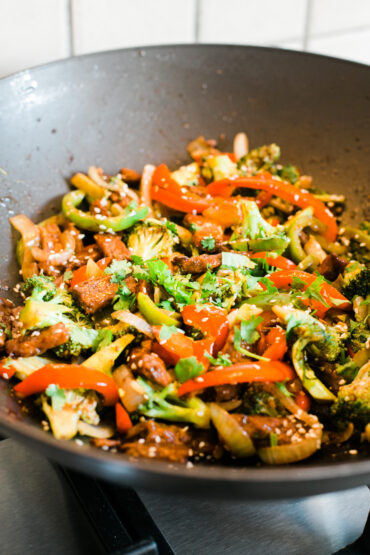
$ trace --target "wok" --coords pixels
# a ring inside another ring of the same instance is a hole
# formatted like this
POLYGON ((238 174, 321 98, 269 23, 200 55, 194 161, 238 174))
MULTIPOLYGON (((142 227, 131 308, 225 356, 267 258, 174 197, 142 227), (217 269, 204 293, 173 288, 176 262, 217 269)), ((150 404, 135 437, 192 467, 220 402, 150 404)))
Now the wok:
MULTIPOLYGON (((71 175, 93 164, 113 173, 125 165, 140 171, 145 163, 165 162, 172 166, 185 159, 185 144, 197 135, 221 139, 220 146, 230 149, 233 135, 240 130, 246 130, 254 146, 274 141, 280 144, 284 160, 295 163, 327 190, 348 195, 349 219, 362 219, 366 200, 366 187, 370 181, 370 67, 320 56, 267 48, 195 45, 131 49, 83 56, 50 64, 13 75, 0 82, 0 171, 1 295, 14 298, 12 287, 18 280, 18 270, 14 256, 15 237, 11 235, 8 217, 14 213, 25 213, 36 221, 57 211, 71 175)), ((116 482, 175 491, 254 498, 290 497, 315 494, 370 483, 370 458, 365 446, 355 456, 338 450, 333 454, 320 454, 300 464, 283 467, 197 466, 192 468, 148 460, 131 461, 126 455, 103 452, 94 448, 56 440, 29 417, 23 415, 15 401, 8 396, 6 383, 0 382, 0 428, 7 434, 38 450, 61 464, 116 482)))

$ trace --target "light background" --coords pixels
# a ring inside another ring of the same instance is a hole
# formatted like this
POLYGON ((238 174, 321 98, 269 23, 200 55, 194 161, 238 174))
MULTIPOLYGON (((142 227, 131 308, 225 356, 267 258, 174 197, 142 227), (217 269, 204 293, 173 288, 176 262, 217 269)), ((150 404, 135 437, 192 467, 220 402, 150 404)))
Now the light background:
POLYGON ((34 0, 0 0, 0 76, 46 62, 74 55, 129 46, 177 43, 226 43, 276 46, 325 54, 370 64, 370 0, 34 0))

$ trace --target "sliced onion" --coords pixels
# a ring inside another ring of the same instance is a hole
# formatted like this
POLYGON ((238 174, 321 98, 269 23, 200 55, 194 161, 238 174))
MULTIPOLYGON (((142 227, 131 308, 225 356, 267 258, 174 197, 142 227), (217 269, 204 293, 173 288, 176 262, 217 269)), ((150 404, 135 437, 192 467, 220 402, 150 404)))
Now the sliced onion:
POLYGON ((40 234, 39 227, 30 220, 29 218, 22 214, 20 214, 10 218, 10 222, 15 229, 21 234, 25 246, 35 246, 39 244, 40 234))
POLYGON ((120 365, 113 373, 113 379, 117 385, 120 398, 125 408, 130 412, 136 411, 140 405, 144 404, 147 399, 147 394, 143 387, 135 379, 132 373, 126 365, 120 365))
POLYGON ((354 431, 354 426, 351 421, 343 430, 339 431, 323 431, 322 443, 327 444, 333 444, 337 445, 343 443, 349 439, 352 435, 354 431))
POLYGON ((127 197, 136 202, 139 203, 139 198, 137 194, 129 188, 125 182, 121 180, 122 186, 117 183, 110 182, 106 182, 101 176, 99 170, 95 166, 90 166, 88 172, 88 176, 99 185, 104 188, 113 191, 124 192, 127 197))
POLYGON ((106 439, 112 437, 114 434, 114 429, 112 426, 102 425, 95 426, 82 421, 79 421, 77 425, 77 430, 79 434, 95 438, 102 439, 106 439))
POLYGON ((140 316, 134 314, 127 310, 121 310, 112 313, 112 317, 126 324, 135 328, 140 332, 146 335, 151 338, 155 337, 154 336, 150 324, 140 316))
POLYGON ((310 426, 312 426, 318 423, 318 420, 316 416, 308 413, 300 408, 291 397, 284 394, 272 383, 268 384, 264 384, 264 389, 269 392, 280 401, 283 406, 298 419, 310 426))
POLYGON ((104 271, 97 265, 95 261, 90 258, 89 258, 87 262, 86 269, 86 278, 88 279, 92 277, 96 277, 100 276, 104 274, 104 271))
POLYGON ((37 247, 32 247, 31 250, 33 258, 38 261, 44 262, 48 262, 51 264, 60 265, 64 265, 68 262, 70 258, 74 251, 68 250, 62 250, 58 252, 52 253, 48 252, 37 247))
POLYGON ((324 259, 325 259, 327 255, 319 243, 315 238, 313 235, 309 235, 309 239, 304 246, 304 249, 307 254, 310 255, 320 263, 322 263, 324 259))
POLYGON ((155 169, 156 169, 154 165, 148 164, 144 166, 144 167, 141 179, 140 186, 140 199, 143 204, 149 208, 149 212, 148 215, 152 215, 151 191, 152 180, 155 169))
POLYGON ((107 189, 111 189, 115 186, 111 187, 101 176, 97 168, 93 166, 90 166, 88 170, 88 176, 96 183, 100 186, 105 188, 107 189))
POLYGON ((64 250, 74 252, 76 248, 76 243, 74 234, 69 230, 65 230, 61 235, 61 241, 64 250))
POLYGON ((233 151, 237 160, 238 160, 247 154, 249 149, 249 142, 246 133, 242 132, 239 132, 235 137, 233 143, 233 151))
POLYGON ((251 456, 255 453, 255 448, 251 439, 245 429, 225 410, 215 403, 212 403, 208 406, 210 407, 211 419, 216 429, 221 440, 225 446, 235 457, 244 458, 251 456))
POLYGON ((320 438, 317 437, 313 438, 306 438, 301 441, 284 445, 280 445, 260 448, 256 451, 261 460, 267 464, 288 464, 302 460, 310 456, 320 448, 321 443, 320 438))

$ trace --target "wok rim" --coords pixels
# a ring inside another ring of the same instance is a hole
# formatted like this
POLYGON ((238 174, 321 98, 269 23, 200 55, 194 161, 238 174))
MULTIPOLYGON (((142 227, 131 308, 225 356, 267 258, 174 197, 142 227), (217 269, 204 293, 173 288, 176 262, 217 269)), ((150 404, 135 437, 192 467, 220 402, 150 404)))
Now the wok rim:
MULTIPOLYGON (((289 489, 285 495, 275 494, 271 497, 295 497, 304 491, 309 495, 309 485, 313 486, 312 494, 349 488, 370 483, 370 458, 346 462, 318 463, 312 466, 308 462, 299 466, 227 467, 219 465, 195 465, 189 468, 185 465, 142 459, 133 459, 122 453, 118 454, 107 452, 92 446, 83 449, 74 441, 60 442, 40 428, 21 421, 13 420, 0 412, 0 428, 11 436, 34 448, 40 448, 44 454, 56 461, 81 471, 84 461, 87 465, 82 471, 116 482, 127 482, 131 478, 136 485, 143 483, 148 485, 154 480, 168 479, 173 486, 183 480, 183 484, 196 488, 201 484, 204 491, 213 487, 218 491, 227 487, 240 485, 240 496, 249 497, 247 487, 254 485, 264 490, 263 485, 289 489), (296 492, 292 491, 298 486, 296 492)), ((103 60, 110 56, 128 52, 138 53, 142 51, 201 50, 211 49, 228 50, 233 49, 253 52, 266 51, 283 56, 292 54, 303 58, 318 59, 355 66, 370 73, 370 65, 325 55, 275 47, 216 43, 186 44, 173 44, 147 45, 89 53, 49 62, 10 74, 0 79, 0 84, 33 72, 42 71, 68 64, 78 65, 82 60, 98 58, 103 60)), ((266 497, 266 492, 262 492, 251 494, 251 498, 266 497)))

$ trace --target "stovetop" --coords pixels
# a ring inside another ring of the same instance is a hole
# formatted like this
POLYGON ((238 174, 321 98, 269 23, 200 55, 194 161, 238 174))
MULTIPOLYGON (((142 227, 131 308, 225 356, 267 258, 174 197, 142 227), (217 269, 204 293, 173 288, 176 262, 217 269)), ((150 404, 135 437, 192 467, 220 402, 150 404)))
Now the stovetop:
MULTIPOLYGON (((59 468, 37 453, 9 439, 0 442, 0 552, 9 555, 33 554, 42 555, 129 554, 142 555, 165 555, 173 553, 177 555, 209 554, 216 555, 262 554, 287 555, 329 555, 356 541, 362 534, 370 508, 370 490, 365 487, 347 491, 288 501, 240 502, 208 500, 119 487, 82 476, 59 468)), ((344 552, 348 555, 358 555, 369 552, 368 538, 363 535, 361 541, 344 552)))

